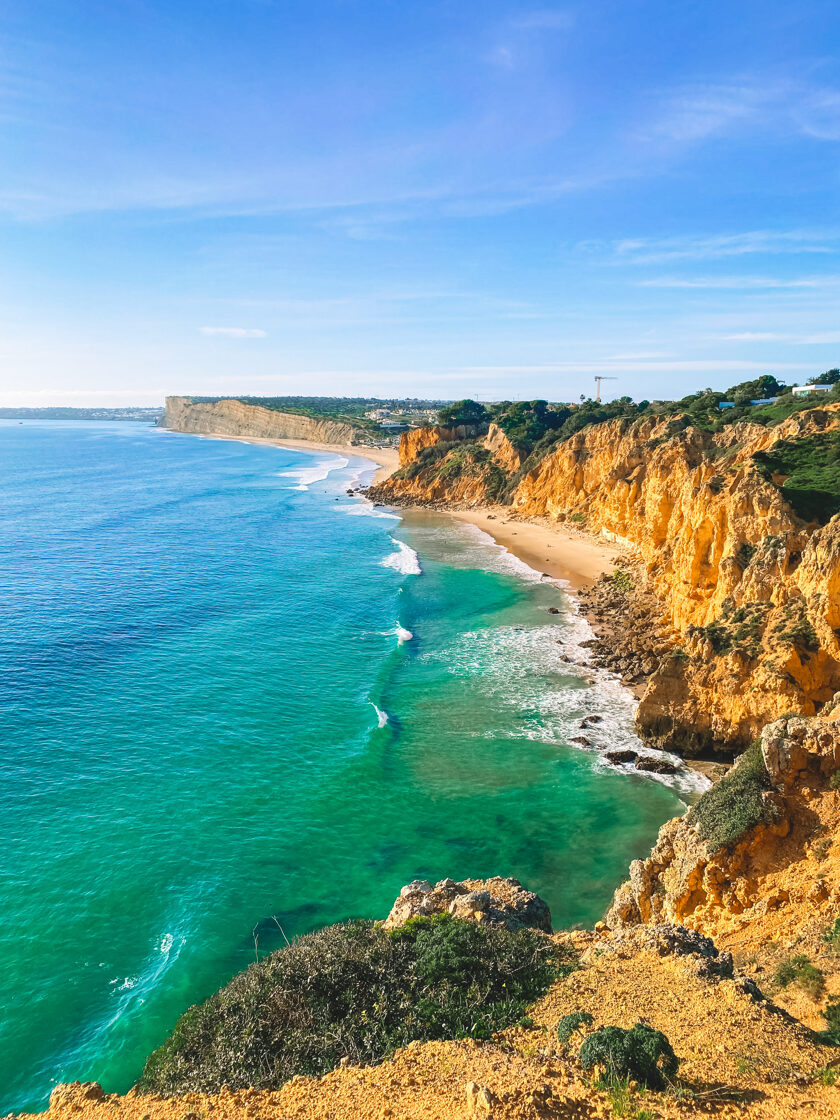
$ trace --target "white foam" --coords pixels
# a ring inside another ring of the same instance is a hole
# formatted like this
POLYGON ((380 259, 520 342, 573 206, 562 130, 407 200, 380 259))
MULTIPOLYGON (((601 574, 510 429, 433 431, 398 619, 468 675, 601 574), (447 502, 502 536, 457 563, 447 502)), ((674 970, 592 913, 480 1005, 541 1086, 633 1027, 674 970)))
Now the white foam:
POLYGON ((398 644, 403 644, 404 642, 412 640, 414 636, 411 631, 403 627, 398 623, 396 627, 395 632, 398 637, 398 644))
POLYGON ((297 480, 297 485, 290 488, 300 491, 306 490, 315 483, 323 481, 334 471, 342 469, 347 466, 349 461, 345 458, 338 456, 331 456, 330 459, 320 460, 310 466, 303 466, 285 471, 277 472, 278 477, 293 479, 297 480))
POLYGON ((381 565, 395 570, 405 575, 421 575, 421 569, 417 553, 402 541, 392 538, 393 543, 397 545, 397 551, 393 553, 381 561, 381 565))
POLYGON ((470 522, 459 522, 457 526, 462 538, 462 544, 474 545, 476 549, 462 549, 461 556, 469 566, 512 575, 531 583, 538 582, 550 583, 563 587, 569 587, 568 581, 552 577, 533 568, 512 553, 503 545, 498 544, 490 534, 470 522))
POLYGON ((380 709, 375 703, 371 702, 371 704, 374 708, 377 716, 378 723, 378 727, 381 728, 385 727, 389 721, 388 713, 380 709))
POLYGON ((588 622, 579 614, 573 601, 567 599, 562 624, 524 628, 509 626, 465 632, 449 648, 421 653, 420 660, 442 661, 450 672, 492 693, 496 701, 517 712, 514 729, 506 733, 512 739, 524 739, 585 750, 593 754, 593 763, 600 767, 611 767, 603 752, 619 749, 632 749, 636 754, 663 759, 678 767, 677 774, 667 775, 638 771, 632 765, 616 767, 622 771, 662 782, 678 792, 693 797, 709 786, 704 777, 684 767, 677 756, 647 749, 635 734, 634 717, 638 701, 613 673, 594 664, 591 652, 580 644, 593 634, 588 622), (585 716, 600 716, 600 722, 581 728, 585 716), (564 684, 557 677, 578 678, 564 684), (587 738, 588 744, 572 742, 576 738, 587 738))
POLYGON ((384 519, 398 521, 402 520, 400 516, 377 508, 368 499, 362 498, 356 502, 341 507, 348 515, 359 516, 368 516, 380 519, 384 519))

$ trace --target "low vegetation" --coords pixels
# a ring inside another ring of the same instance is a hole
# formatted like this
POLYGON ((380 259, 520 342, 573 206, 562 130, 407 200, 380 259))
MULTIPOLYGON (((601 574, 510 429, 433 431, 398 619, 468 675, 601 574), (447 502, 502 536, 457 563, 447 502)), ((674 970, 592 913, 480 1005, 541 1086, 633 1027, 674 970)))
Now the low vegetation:
POLYGON ((561 1046, 567 1046, 574 1034, 581 1031, 582 1027, 592 1025, 594 1020, 592 1015, 585 1011, 576 1011, 563 1016, 558 1022, 556 1030, 558 1040, 561 1046))
POLYGON ((581 1046, 580 1061, 584 1069, 597 1071, 601 1085, 610 1086, 632 1081, 651 1089, 664 1089, 676 1076, 679 1062, 667 1037, 661 1032, 640 1022, 630 1029, 613 1026, 606 1026, 588 1035, 581 1046))
MULTIPOLYGON (((833 956, 840 956, 840 917, 838 917, 833 924, 827 927, 822 935, 822 941, 826 946, 826 952, 833 956)), ((832 784, 834 779, 838 776, 836 773, 832 778, 832 784)))
POLYGON ((759 745, 756 741, 744 753, 733 768, 704 794, 689 812, 688 819, 696 828, 702 840, 706 842, 711 853, 737 841, 745 832, 771 817, 773 811, 762 796, 771 787, 759 745))
POLYGON ((820 1040, 829 1045, 836 1046, 840 1046, 840 998, 835 998, 829 1001, 823 1013, 827 1026, 819 1035, 820 1040))
POLYGON ((719 617, 706 627, 692 628, 691 632, 700 634, 710 641, 715 653, 720 656, 736 651, 741 652, 752 658, 757 657, 761 650, 761 641, 771 604, 764 602, 748 602, 737 607, 728 599, 722 603, 719 617))
POLYGON ((148 1060, 139 1088, 146 1092, 216 1091, 223 1086, 275 1088, 296 1074, 315 1075, 331 1070, 346 1056, 353 1064, 378 1062, 413 1040, 483 1038, 520 1020, 529 1004, 545 992, 556 976, 571 972, 575 963, 545 937, 530 930, 478 925, 443 916, 413 919, 390 934, 370 922, 353 922, 329 927, 303 937, 247 969, 207 1001, 186 1011, 170 1037, 148 1060))
POLYGON ((774 977, 774 983, 779 988, 786 988, 792 985, 797 986, 813 999, 817 999, 821 995, 825 985, 825 979, 822 971, 811 963, 806 956, 799 955, 783 960, 777 968, 774 977))
POLYGON ((840 510, 840 431, 828 431, 797 440, 783 440, 764 452, 757 453, 753 460, 766 480, 778 479, 781 492, 797 514, 805 520, 825 523, 840 510))

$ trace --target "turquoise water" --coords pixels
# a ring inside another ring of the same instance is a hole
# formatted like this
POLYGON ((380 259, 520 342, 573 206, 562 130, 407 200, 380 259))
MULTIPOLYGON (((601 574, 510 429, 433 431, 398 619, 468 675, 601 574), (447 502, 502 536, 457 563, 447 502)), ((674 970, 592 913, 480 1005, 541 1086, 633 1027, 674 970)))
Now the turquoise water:
POLYGON ((675 789, 604 767, 595 753, 566 746, 583 714, 601 713, 597 745, 632 739, 632 709, 626 694, 603 674, 574 664, 585 628, 556 587, 539 579, 471 527, 417 516, 402 522, 344 492, 371 468, 365 461, 168 434, 139 424, 2 423, 0 429, 3 537, 0 708, 0 914, 0 1112, 43 1105, 55 1081, 96 1078, 110 1091, 127 1089, 183 1009, 212 992, 255 957, 296 934, 350 916, 384 916, 401 885, 415 877, 514 875, 548 899, 557 926, 597 920, 631 858, 647 852, 660 824, 683 807, 675 789))

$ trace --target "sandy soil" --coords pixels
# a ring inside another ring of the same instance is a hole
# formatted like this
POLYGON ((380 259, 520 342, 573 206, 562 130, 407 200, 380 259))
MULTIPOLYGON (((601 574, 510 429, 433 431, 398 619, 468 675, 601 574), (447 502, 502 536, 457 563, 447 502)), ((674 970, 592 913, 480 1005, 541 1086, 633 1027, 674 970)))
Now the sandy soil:
POLYGON ((621 551, 615 546, 561 525, 513 519, 503 511, 476 508, 450 511, 452 516, 475 525, 490 535, 495 541, 531 567, 555 578, 566 580, 575 590, 594 583, 600 575, 611 570, 621 551))
POLYGON ((265 438, 208 434, 204 438, 232 440, 254 444, 266 445, 305 451, 328 451, 346 456, 351 455, 357 458, 367 459, 379 465, 379 469, 375 474, 373 480, 375 484, 382 482, 396 470, 399 464, 399 457, 396 448, 374 448, 366 446, 328 444, 305 440, 285 439, 281 440, 265 438))

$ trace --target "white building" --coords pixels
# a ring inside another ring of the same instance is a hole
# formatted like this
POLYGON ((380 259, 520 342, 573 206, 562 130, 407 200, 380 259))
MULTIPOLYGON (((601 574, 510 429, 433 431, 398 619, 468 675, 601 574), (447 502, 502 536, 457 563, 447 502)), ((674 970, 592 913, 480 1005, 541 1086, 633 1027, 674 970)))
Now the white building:
POLYGON ((806 396, 828 392, 833 386, 822 384, 808 384, 801 386, 793 387, 792 392, 793 396, 806 396))

